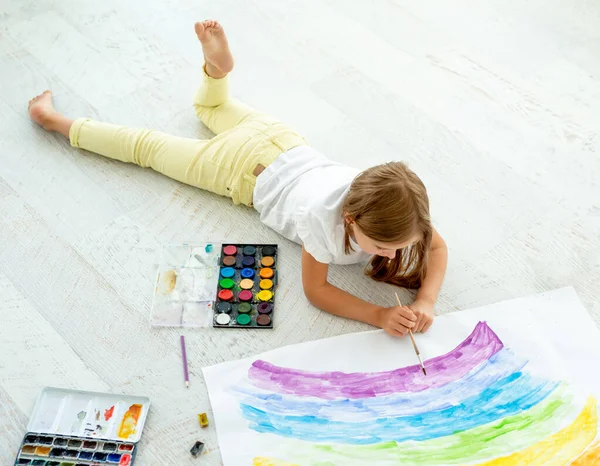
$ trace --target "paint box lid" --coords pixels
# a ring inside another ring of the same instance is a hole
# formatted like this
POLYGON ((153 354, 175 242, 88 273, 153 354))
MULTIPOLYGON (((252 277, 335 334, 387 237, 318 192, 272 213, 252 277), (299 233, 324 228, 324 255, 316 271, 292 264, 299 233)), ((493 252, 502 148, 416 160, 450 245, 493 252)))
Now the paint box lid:
POLYGON ((28 432, 62 435, 105 440, 125 441, 135 443, 140 439, 150 406, 149 398, 143 397, 72 390, 51 387, 47 387, 42 390, 35 404, 28 426, 28 432))

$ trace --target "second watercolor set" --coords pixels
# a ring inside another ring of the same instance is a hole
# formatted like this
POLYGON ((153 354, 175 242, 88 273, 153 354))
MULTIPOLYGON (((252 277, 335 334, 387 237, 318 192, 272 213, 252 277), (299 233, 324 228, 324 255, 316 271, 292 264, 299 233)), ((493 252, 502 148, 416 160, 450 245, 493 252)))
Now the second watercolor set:
POLYGON ((243 328, 273 328, 275 291, 278 283, 278 246, 274 244, 240 244, 226 243, 184 244, 166 244, 162 251, 153 299, 151 324, 155 326, 188 327, 243 328))
POLYGON ((98 465, 133 466, 138 446, 150 405, 149 399, 145 397, 79 391, 48 387, 41 392, 36 403, 25 435, 15 460, 15 465, 47 466, 94 466, 98 465))

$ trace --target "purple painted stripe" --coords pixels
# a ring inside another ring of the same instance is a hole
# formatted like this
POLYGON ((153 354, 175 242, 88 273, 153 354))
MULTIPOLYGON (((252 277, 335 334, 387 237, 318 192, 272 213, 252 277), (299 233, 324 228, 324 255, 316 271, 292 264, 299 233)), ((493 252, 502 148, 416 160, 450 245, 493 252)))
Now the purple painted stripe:
POLYGON ((351 399, 368 398, 402 392, 417 392, 445 385, 461 378, 476 367, 485 362, 503 348, 503 343, 485 322, 479 322, 469 337, 447 354, 424 361, 428 375, 423 375, 419 365, 407 366, 390 371, 373 373, 312 372, 279 367, 262 360, 255 361, 249 369, 248 376, 255 386, 274 392, 327 399, 347 398, 351 399))

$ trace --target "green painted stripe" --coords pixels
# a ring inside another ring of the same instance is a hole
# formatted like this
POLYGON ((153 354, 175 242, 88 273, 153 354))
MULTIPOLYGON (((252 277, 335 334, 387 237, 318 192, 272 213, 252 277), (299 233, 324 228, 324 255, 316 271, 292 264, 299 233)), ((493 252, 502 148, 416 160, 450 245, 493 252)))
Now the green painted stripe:
POLYGON ((392 464, 401 464, 405 466, 421 466, 462 464, 508 454, 542 440, 560 429, 560 424, 573 412, 570 405, 572 398, 563 383, 547 399, 530 409, 519 414, 448 436, 421 442, 412 441, 399 443, 389 442, 364 446, 328 445, 315 445, 308 451, 299 444, 297 450, 302 456, 297 459, 302 464, 318 465, 339 464, 371 464, 375 461, 388 461, 392 464))

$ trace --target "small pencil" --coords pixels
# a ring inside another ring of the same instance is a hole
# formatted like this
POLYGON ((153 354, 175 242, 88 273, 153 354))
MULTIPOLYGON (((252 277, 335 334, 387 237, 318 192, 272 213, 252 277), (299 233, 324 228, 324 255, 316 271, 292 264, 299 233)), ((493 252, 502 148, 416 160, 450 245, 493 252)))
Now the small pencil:
POLYGON ((185 339, 183 335, 181 335, 180 342, 181 340, 181 345, 182 357, 184 373, 186 387, 189 388, 190 383, 189 380, 188 365, 187 361, 186 350, 185 339))
MULTIPOLYGON (((422 370, 425 376, 426 375, 427 375, 419 350, 413 335, 412 331, 409 328, 409 335, 414 349, 419 361, 422 370)), ((395 293, 395 296, 397 300, 399 306, 402 306, 401 302, 397 293, 395 293)))

